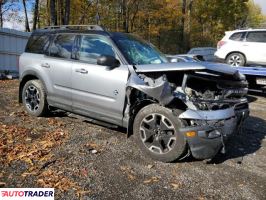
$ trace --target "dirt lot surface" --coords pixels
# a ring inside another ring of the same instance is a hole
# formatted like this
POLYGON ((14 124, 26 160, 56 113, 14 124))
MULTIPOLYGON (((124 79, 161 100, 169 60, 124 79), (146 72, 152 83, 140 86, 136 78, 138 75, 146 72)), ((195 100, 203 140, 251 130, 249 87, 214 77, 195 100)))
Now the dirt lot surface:
POLYGON ((266 200, 266 101, 265 97, 249 96, 250 102, 251 115, 243 127, 242 134, 234 136, 227 146, 227 152, 225 156, 219 155, 210 163, 190 159, 180 162, 167 164, 151 160, 142 154, 131 138, 127 139, 126 131, 113 130, 68 116, 63 112, 58 112, 46 118, 36 118, 28 116, 24 111, 23 107, 17 103, 18 89, 18 81, 0 81, 0 187, 56 187, 56 199, 157 199, 261 199, 266 200))

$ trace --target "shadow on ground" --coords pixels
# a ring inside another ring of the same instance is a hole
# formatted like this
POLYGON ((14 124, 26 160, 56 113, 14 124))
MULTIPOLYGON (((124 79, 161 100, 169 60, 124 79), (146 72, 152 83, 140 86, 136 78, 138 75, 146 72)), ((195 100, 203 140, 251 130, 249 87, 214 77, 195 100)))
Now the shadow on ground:
POLYGON ((245 122, 242 130, 239 134, 235 135, 227 142, 226 147, 226 154, 222 154, 220 153, 215 156, 209 163, 211 164, 216 163, 214 164, 219 164, 224 162, 229 159, 236 159, 238 164, 241 164, 244 156, 255 153, 261 148, 263 139, 266 137, 266 121, 260 118, 255 117, 251 116, 245 122))
MULTIPOLYGON (((241 131, 237 134, 231 137, 229 141, 226 144, 226 154, 219 153, 212 159, 207 161, 208 164, 219 164, 224 162, 230 159, 236 159, 237 163, 241 164, 244 156, 255 153, 260 149, 262 144, 262 140, 266 137, 266 121, 260 118, 256 117, 250 116, 245 122, 243 127, 241 131)), ((80 119, 83 122, 90 123, 98 125, 116 131, 121 132, 121 134, 127 134, 127 129, 119 127, 114 127, 103 124, 99 121, 89 121, 80 119)), ((51 112, 50 117, 65 117, 76 118, 76 116, 73 117, 66 112, 58 110, 51 112)), ((191 156, 186 156, 181 160, 175 162, 193 162, 197 160, 191 156)), ((253 102, 258 99, 249 95, 249 101, 253 102)))
POLYGON ((254 96, 249 96, 251 95, 247 96, 248 102, 250 103, 255 102, 258 98, 254 96))

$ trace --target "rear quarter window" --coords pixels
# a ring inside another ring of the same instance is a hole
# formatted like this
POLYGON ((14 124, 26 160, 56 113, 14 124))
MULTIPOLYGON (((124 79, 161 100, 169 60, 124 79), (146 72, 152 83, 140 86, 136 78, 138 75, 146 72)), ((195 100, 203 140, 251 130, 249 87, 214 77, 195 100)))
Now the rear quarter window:
POLYGON ((31 53, 42 54, 46 51, 49 45, 49 35, 45 34, 47 35, 33 35, 30 37, 28 42, 26 46, 25 52, 31 53))
POLYGON ((230 36, 229 39, 235 41, 243 41, 244 38, 246 34, 246 32, 237 32, 239 33, 235 33, 230 36))

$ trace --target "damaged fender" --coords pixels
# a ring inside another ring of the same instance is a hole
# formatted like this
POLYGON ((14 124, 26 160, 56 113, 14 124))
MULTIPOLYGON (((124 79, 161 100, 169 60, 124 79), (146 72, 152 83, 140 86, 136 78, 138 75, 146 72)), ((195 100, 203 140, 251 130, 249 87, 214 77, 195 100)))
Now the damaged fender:
POLYGON ((175 98, 172 93, 172 90, 167 79, 164 75, 154 80, 144 75, 142 80, 136 73, 131 73, 127 84, 127 88, 134 88, 142 92, 159 101, 162 105, 166 105, 168 104, 175 98))

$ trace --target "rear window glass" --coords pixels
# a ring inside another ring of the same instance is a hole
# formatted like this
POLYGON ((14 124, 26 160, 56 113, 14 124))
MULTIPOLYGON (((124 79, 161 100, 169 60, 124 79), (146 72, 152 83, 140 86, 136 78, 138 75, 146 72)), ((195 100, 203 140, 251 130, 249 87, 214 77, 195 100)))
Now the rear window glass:
POLYGON ((246 40, 249 42, 259 42, 266 43, 266 32, 262 31, 258 31, 260 32, 250 32, 248 35, 246 40))
POLYGON ((231 36, 230 37, 229 39, 231 40, 238 41, 242 41, 243 40, 246 33, 247 32, 238 32, 240 33, 235 33, 231 36))
POLYGON ((31 36, 27 44, 25 51, 29 53, 32 53, 43 54, 46 50, 49 45, 49 35, 35 35, 31 36))

